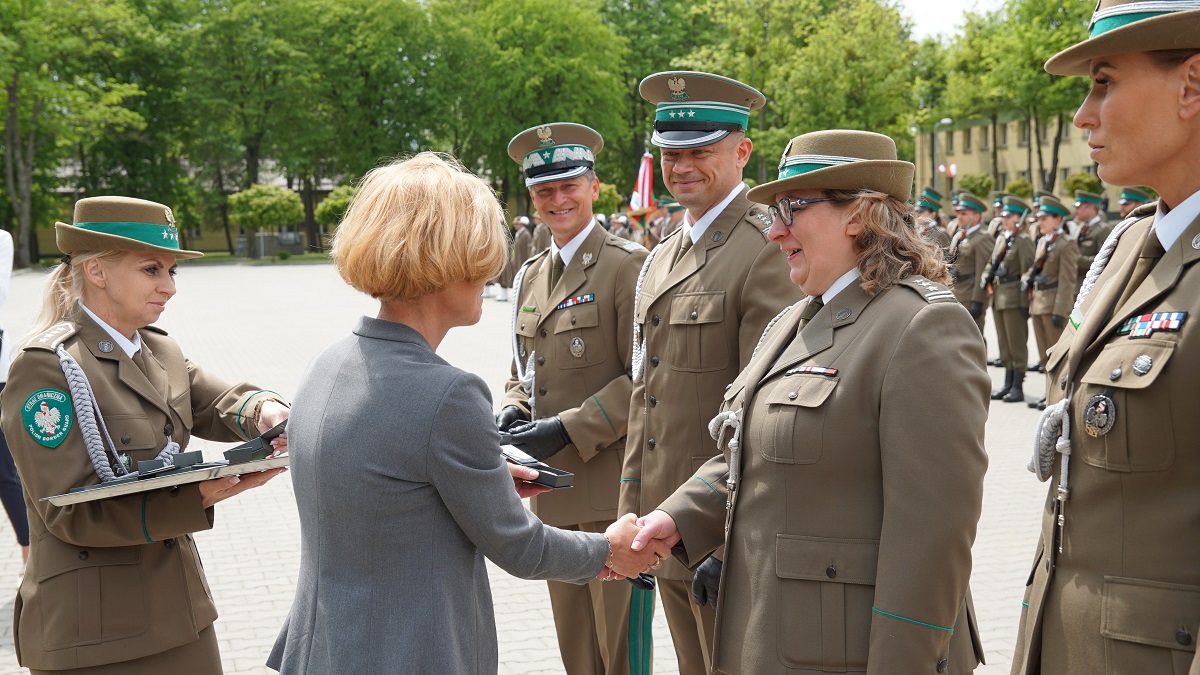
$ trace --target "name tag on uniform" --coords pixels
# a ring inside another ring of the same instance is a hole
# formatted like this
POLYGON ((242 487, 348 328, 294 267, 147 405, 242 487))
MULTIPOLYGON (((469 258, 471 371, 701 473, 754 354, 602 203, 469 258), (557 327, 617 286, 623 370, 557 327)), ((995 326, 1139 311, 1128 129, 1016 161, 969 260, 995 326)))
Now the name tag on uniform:
POLYGON ((570 298, 557 305, 555 309, 560 310, 568 308, 573 306, 595 302, 595 298, 594 293, 570 298))
POLYGON ((531 313, 535 313, 537 311, 536 307, 531 305, 526 304, 521 306, 521 312, 531 313))
POLYGON ((1080 325, 1083 319, 1083 315, 1078 309, 1074 309, 1071 313, 1069 319, 1071 324, 1077 331, 1080 325))
POLYGON ((1119 327, 1117 331, 1117 335, 1127 335, 1131 338, 1147 338, 1156 332, 1178 332, 1187 317, 1187 312, 1162 312, 1132 317, 1119 327))
POLYGON ((833 377, 837 375, 837 369, 817 366, 803 366, 791 369, 785 372, 785 376, 789 376, 795 374, 813 374, 833 377))

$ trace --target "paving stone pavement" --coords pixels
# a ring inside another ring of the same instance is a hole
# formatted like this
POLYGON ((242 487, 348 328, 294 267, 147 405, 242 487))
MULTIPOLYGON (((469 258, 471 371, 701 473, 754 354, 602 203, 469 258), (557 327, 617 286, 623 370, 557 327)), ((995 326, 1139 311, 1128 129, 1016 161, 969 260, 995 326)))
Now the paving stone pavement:
MULTIPOLYGON (((245 379, 292 396, 307 364, 325 345, 347 334, 360 314, 375 314, 376 302, 346 286, 329 264, 257 266, 184 263, 178 278, 179 292, 158 324, 171 333, 192 360, 230 379, 245 379)), ((262 665, 292 601, 299 563, 299 528, 290 478, 286 473, 265 486, 220 504, 213 530, 195 535, 221 616, 216 623, 226 674, 273 673, 262 665)), ((985 483, 983 512, 974 549, 973 595, 989 664, 976 671, 979 675, 1004 675, 1009 671, 1024 585, 1032 559, 1046 487, 1025 470, 1038 413, 1022 405, 993 403, 987 426, 987 449, 991 460, 985 483)), ((562 674, 545 583, 519 580, 490 565, 500 645, 500 673, 516 675, 562 674)), ((451 331, 438 352, 454 365, 480 374, 498 395, 508 374, 510 305, 485 299, 483 318, 477 325, 451 331)), ((12 643, 12 599, 19 581, 20 559, 16 545, 0 547, 0 675, 28 672, 17 666, 12 643)), ((9 301, 0 311, 8 335, 22 336, 39 310, 43 272, 19 271, 13 277, 9 301)), ((660 606, 654 618, 655 673, 678 673, 666 624, 660 606)), ((1030 373, 1025 393, 1031 400, 1043 390, 1043 376, 1030 373)), ((227 446, 194 439, 194 447, 214 456, 227 446)), ((13 535, 6 519, 0 518, 0 542, 13 535)), ((995 355, 995 335, 990 320, 986 331, 991 355, 995 355)), ((989 369, 995 383, 1002 379, 1002 370, 989 369)), ((937 336, 930 336, 930 348, 936 348, 937 336)), ((398 583, 422 583, 419 578, 398 583)))

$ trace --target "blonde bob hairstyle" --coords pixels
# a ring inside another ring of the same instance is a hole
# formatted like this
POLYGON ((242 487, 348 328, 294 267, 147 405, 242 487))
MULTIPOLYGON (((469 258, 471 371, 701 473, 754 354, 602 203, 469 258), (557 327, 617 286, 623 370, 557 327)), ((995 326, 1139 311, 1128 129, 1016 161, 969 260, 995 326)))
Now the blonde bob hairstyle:
POLYGON ((844 206, 844 222, 858 220, 864 225, 854 242, 857 252, 857 265, 861 274, 861 286, 866 293, 874 295, 893 286, 905 277, 916 274, 943 284, 949 283, 950 277, 940 246, 922 237, 915 222, 913 206, 879 191, 863 189, 855 191, 828 190, 826 194, 844 206))
POLYGON ((400 159, 375 168, 365 176, 332 241, 331 255, 342 278, 356 289, 384 301, 410 302, 441 291, 457 282, 482 283, 496 276, 507 259, 508 232, 497 196, 485 181, 470 173, 451 155, 423 152, 407 159, 400 159))

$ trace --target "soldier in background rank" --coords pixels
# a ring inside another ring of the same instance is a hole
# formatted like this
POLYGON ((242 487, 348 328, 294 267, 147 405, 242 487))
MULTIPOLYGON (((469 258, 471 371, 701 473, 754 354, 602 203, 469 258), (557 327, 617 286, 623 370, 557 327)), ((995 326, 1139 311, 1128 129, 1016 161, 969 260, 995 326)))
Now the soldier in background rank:
POLYGON ((614 235, 628 240, 632 240, 632 232, 629 221, 629 217, 623 213, 610 220, 610 232, 614 235))
MULTIPOLYGON (((508 149, 510 157, 521 164, 531 199, 553 234, 550 250, 534 255, 519 270, 514 287, 513 324, 513 367, 497 418, 498 427, 513 434, 512 444, 538 459, 575 474, 574 487, 532 497, 532 509, 546 524, 589 532, 603 532, 617 517, 618 489, 626 440, 632 351, 630 331, 638 273, 647 254, 643 247, 608 233, 594 219, 592 206, 599 193, 599 181, 594 172, 595 155, 603 146, 601 135, 584 125, 557 123, 530 128, 513 138, 508 149)), ((584 586, 551 581, 548 585, 563 664, 570 675, 649 673, 653 595, 625 583, 604 583, 595 579, 584 586)))
POLYGON ((532 216, 534 225, 532 238, 533 244, 533 253, 539 253, 549 249, 551 241, 551 231, 543 221, 539 213, 535 211, 532 216))
POLYGON ((514 237, 511 263, 515 271, 534 253, 532 239, 531 222, 528 216, 518 216, 514 221, 514 237))
POLYGON ((1101 208, 1102 199, 1101 195, 1083 191, 1076 191, 1073 236, 1079 242, 1080 256, 1077 264, 1078 270, 1075 292, 1078 293, 1079 288, 1100 247, 1108 236, 1112 228, 1105 218, 1101 208))
POLYGON ((935 243, 942 250, 944 255, 948 254, 950 243, 950 236, 943 224, 941 213, 943 195, 930 186, 925 186, 916 201, 915 208, 916 220, 923 237, 935 243))
MULTIPOLYGON (((1030 314, 1038 350, 1038 364, 1044 372, 1047 350, 1059 340, 1075 300, 1074 288, 1079 252, 1077 241, 1066 235, 1064 220, 1068 213, 1067 209, 1057 198, 1042 196, 1036 215, 1040 233, 1035 254, 1035 262, 1023 279, 1023 286, 1031 293, 1030 314)), ((1045 409, 1045 396, 1028 405, 1033 408, 1045 409)))
POLYGON ((1021 275, 1033 265, 1035 249, 1033 242, 1025 233, 1022 224, 1029 207, 1020 197, 1005 197, 1000 214, 1004 231, 996 240, 990 261, 981 281, 981 286, 992 288, 992 309, 995 320, 1001 364, 1006 370, 1004 387, 992 394, 992 399, 1007 402, 1024 401, 1023 386, 1028 361, 1029 296, 1021 287, 1021 275))
POLYGON ((952 239, 947 258, 953 283, 952 290, 957 300, 968 310, 982 333, 986 319, 985 304, 988 298, 986 290, 979 284, 988 262, 995 240, 981 224, 986 207, 982 200, 970 193, 960 194, 956 210, 957 229, 952 239))
POLYGON ((667 202, 665 206, 667 213, 667 219, 662 223, 658 232, 659 243, 682 225, 684 214, 684 207, 677 202, 667 202))
POLYGON ((1151 201, 1150 194, 1143 190, 1135 187, 1126 187, 1121 190, 1119 201, 1119 206, 1120 214, 1122 219, 1127 218, 1133 210, 1151 201))
MULTIPOLYGON (((662 174, 667 188, 686 210, 683 226, 662 241, 642 269, 634 328, 635 343, 634 388, 629 416, 629 445, 621 485, 621 512, 649 513, 693 475, 696 469, 718 452, 707 425, 717 413, 726 387, 747 363, 768 321, 803 295, 789 280, 787 260, 765 234, 772 221, 765 208, 750 203, 741 175, 754 147, 745 134, 751 112, 766 103, 762 93, 735 80, 700 72, 665 72, 646 77, 639 86, 642 97, 657 106, 652 142, 660 148, 662 174)), ((715 593, 720 573, 720 558, 711 558, 699 564, 695 574, 675 560, 666 561, 656 574, 682 675, 707 675, 710 671, 715 612, 707 598, 708 588, 715 593)))

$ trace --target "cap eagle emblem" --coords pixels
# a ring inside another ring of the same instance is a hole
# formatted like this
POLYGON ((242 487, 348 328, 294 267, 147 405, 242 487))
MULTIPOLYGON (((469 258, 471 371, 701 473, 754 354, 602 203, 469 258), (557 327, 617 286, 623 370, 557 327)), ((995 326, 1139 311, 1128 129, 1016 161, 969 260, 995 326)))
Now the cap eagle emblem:
POLYGON ((674 77, 667 80, 667 84, 672 92, 671 99, 677 101, 685 101, 689 99, 689 97, 685 92, 686 83, 684 77, 674 77))

